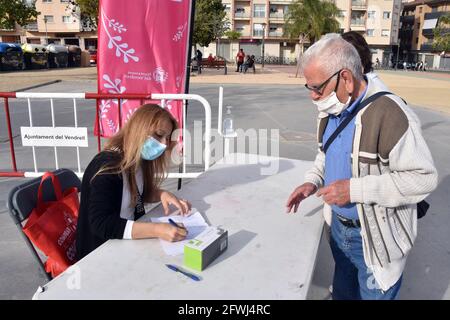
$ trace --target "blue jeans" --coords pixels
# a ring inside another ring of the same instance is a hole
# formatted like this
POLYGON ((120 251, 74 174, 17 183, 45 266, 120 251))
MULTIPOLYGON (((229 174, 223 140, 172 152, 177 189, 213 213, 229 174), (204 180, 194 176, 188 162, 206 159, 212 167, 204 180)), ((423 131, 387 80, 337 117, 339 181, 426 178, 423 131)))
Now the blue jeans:
POLYGON ((335 267, 332 296, 333 300, 392 300, 397 299, 402 280, 402 276, 388 291, 382 291, 376 282, 372 272, 366 265, 364 260, 362 243, 362 239, 360 233, 362 228, 352 228, 344 226, 337 218, 333 211, 331 230, 331 239, 330 244, 335 263, 335 267))

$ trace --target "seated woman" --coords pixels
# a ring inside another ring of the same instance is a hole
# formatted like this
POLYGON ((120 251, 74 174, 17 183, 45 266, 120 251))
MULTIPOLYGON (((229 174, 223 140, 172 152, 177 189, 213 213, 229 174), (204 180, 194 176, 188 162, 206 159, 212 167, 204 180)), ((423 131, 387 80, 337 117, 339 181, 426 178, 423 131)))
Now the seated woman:
POLYGON ((252 68, 254 73, 255 73, 255 56, 253 55, 249 56, 247 56, 247 59, 243 66, 244 70, 244 73, 246 73, 249 68, 252 68))
POLYGON ((159 238, 169 241, 179 241, 185 239, 187 231, 181 224, 177 227, 164 223, 136 222, 138 218, 145 214, 144 203, 148 203, 161 201, 166 215, 169 214, 169 206, 173 205, 179 209, 181 214, 186 214, 190 209, 190 203, 185 200, 180 200, 169 192, 159 188, 163 180, 171 153, 176 143, 171 141, 172 134, 177 127, 177 123, 170 113, 157 105, 147 104, 139 108, 119 132, 110 139, 104 150, 95 156, 88 166, 83 176, 80 207, 77 228, 77 259, 82 258, 110 239, 128 239, 159 238))

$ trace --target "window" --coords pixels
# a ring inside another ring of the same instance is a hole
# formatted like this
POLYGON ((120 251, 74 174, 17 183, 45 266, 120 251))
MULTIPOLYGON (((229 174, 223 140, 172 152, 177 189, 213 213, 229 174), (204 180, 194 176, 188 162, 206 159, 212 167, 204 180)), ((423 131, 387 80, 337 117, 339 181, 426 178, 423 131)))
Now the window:
POLYGON ((46 3, 50 3, 53 1, 51 0, 44 0, 41 2, 46 3))
POLYGON ((225 8, 223 9, 227 12, 230 12, 231 8, 231 4, 225 4, 224 6, 225 8))
POLYGON ((383 14, 383 19, 390 19, 391 12, 389 11, 384 11, 383 14))
POLYGON ((71 23, 71 17, 69 16, 62 16, 62 22, 65 23, 71 23))
POLYGON ((253 27, 253 36, 263 36, 264 30, 263 25, 261 24, 254 24, 253 27))
POLYGON ((417 23, 417 28, 420 29, 420 22, 417 23))
POLYGON ((47 22, 48 23, 53 23, 54 21, 54 16, 52 15, 44 15, 44 24, 46 20, 47 22))
POLYGON ((418 42, 419 38, 417 37, 416 36, 415 43, 418 44, 418 42))
POLYGON ((374 35, 374 29, 367 29, 367 36, 369 37, 373 37, 374 35))
POLYGON ((381 33, 381 36, 384 37, 389 37, 389 30, 387 29, 383 29, 381 33))
POLYGON ((344 10, 339 10, 339 12, 337 16, 340 18, 344 18, 346 15, 346 11, 344 10))
POLYGON ((60 0, 61 3, 66 3, 70 2, 70 0, 60 0))
POLYGON ((243 17, 248 16, 245 13, 245 8, 241 7, 239 7, 235 9, 235 16, 238 17, 243 17))
POLYGON ((368 18, 375 18, 375 11, 368 11, 368 18))
POLYGON ((254 7, 254 17, 265 17, 265 5, 259 4, 255 4, 254 7))

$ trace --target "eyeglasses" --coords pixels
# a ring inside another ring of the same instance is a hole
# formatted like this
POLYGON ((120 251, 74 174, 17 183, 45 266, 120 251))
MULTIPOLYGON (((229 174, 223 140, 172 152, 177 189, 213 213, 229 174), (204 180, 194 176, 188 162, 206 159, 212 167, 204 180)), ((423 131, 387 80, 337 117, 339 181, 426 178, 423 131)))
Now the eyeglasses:
POLYGON ((338 78, 335 91, 339 82, 339 78, 340 72, 344 69, 341 69, 332 75, 326 80, 321 84, 317 86, 310 86, 307 84, 305 84, 305 87, 309 90, 314 92, 319 95, 322 95, 324 90, 326 86, 331 80, 334 76, 338 75, 338 78))

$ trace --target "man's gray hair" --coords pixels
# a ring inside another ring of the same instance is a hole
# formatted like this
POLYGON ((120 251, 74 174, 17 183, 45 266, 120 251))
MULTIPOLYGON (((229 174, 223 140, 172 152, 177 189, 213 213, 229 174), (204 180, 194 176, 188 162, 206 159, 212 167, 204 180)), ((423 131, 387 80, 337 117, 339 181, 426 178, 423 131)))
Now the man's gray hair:
POLYGON ((330 33, 325 35, 317 42, 307 49, 302 58, 301 63, 301 73, 303 74, 304 69, 313 62, 316 62, 318 66, 330 76, 334 73, 344 68, 350 70, 354 77, 359 80, 363 79, 362 63, 359 55, 355 47, 351 44, 343 39, 340 34, 330 33))

